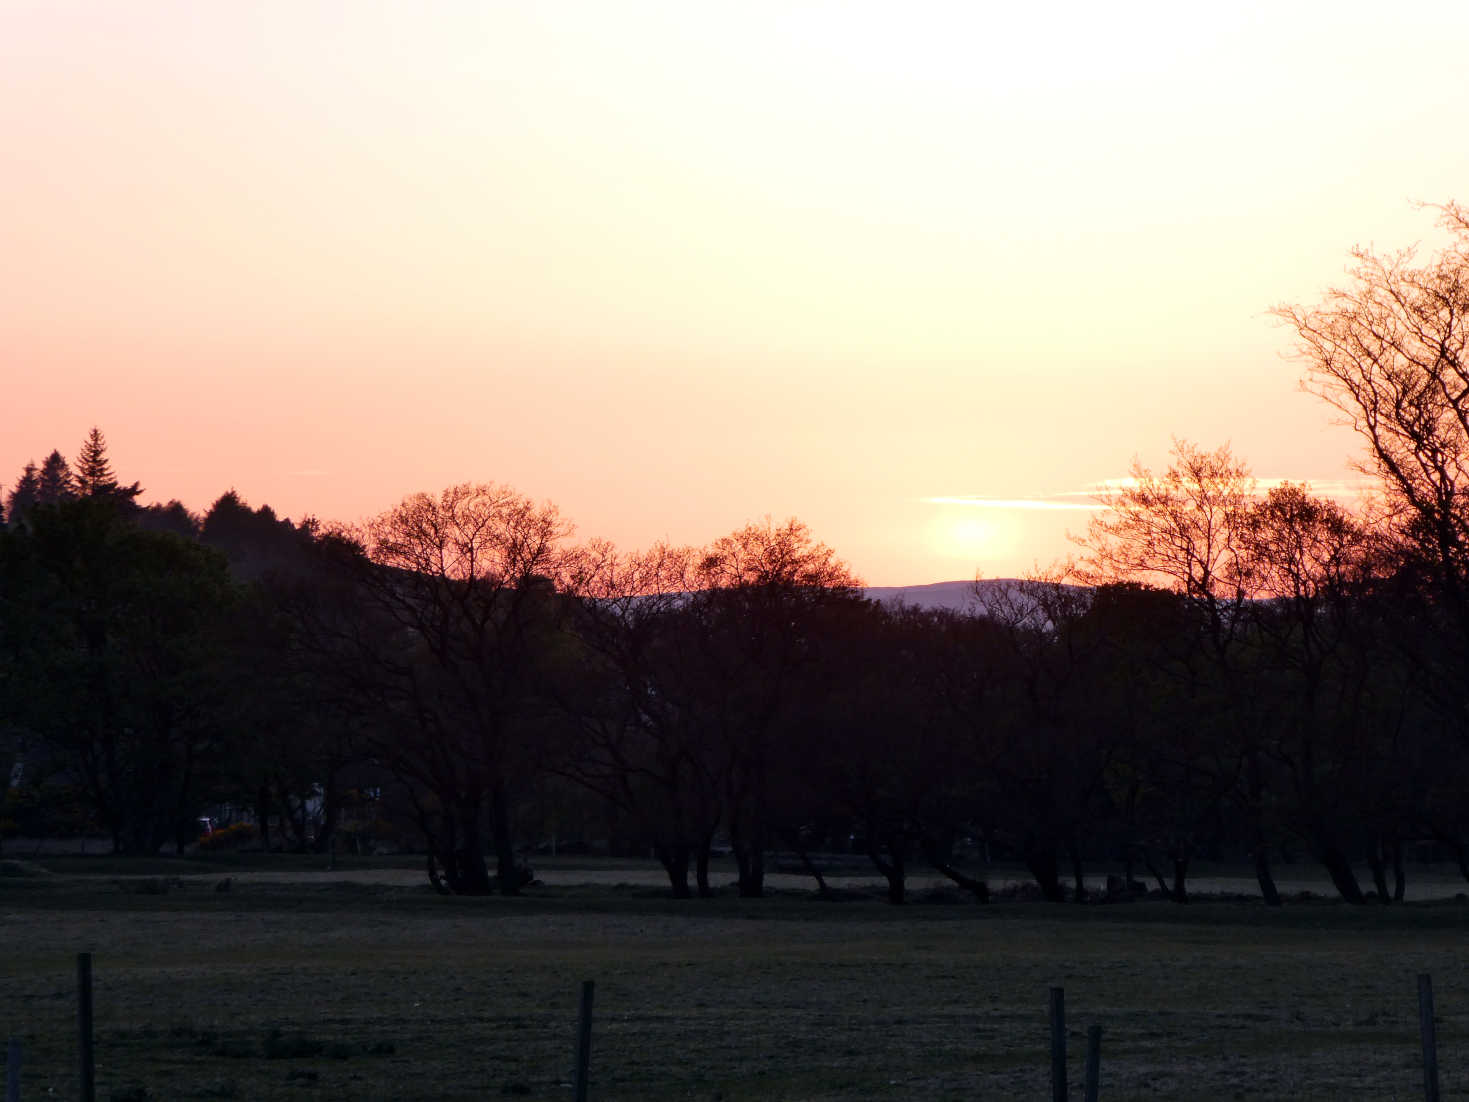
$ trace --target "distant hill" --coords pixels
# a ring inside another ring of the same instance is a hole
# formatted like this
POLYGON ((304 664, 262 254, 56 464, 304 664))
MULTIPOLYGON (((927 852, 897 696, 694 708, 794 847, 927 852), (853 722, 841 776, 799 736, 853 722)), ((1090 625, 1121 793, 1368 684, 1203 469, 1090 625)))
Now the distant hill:
POLYGON ((929 609, 939 608, 962 612, 985 606, 984 594, 1006 590, 1017 583, 1015 579, 984 579, 977 582, 971 580, 939 582, 923 585, 888 587, 867 587, 864 592, 868 598, 886 604, 906 604, 914 607, 929 609))

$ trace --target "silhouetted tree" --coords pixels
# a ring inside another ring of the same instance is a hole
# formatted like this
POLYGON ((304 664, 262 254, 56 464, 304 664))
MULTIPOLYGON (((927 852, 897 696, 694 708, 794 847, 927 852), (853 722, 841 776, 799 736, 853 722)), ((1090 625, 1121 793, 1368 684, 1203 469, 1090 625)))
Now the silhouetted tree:
POLYGON ((140 527, 153 531, 167 532, 196 541, 200 535, 202 521, 177 499, 172 499, 165 504, 155 504, 143 507, 136 516, 136 520, 140 527))
POLYGON ((144 532, 125 522, 112 502, 81 498, 34 511, 26 529, 11 535, 18 548, 8 557, 4 617, 26 630, 17 661, 29 688, 24 700, 24 722, 55 746, 121 852, 153 852, 165 841, 187 842, 199 808, 217 793, 230 742, 237 736, 231 694, 235 670, 228 651, 234 593, 221 559, 197 545, 169 535, 144 532))
POLYGON ((1227 737, 1240 753, 1244 771, 1240 795, 1252 825, 1256 877, 1267 905, 1279 905, 1280 898, 1270 869, 1266 764, 1256 737, 1259 728, 1248 710, 1256 703, 1243 685, 1241 644, 1249 625, 1245 612, 1254 592, 1245 540, 1256 485, 1247 467, 1224 447, 1209 453, 1185 441, 1175 441, 1172 465, 1160 476, 1135 461, 1128 484, 1105 495, 1106 510, 1094 517, 1083 543, 1086 555, 1080 576, 1088 582, 1129 581, 1160 585, 1179 593, 1194 610, 1202 629, 1200 637, 1224 689, 1215 699, 1225 711, 1227 737))
POLYGON ((137 481, 125 487, 119 484, 112 470, 110 460, 107 455, 105 438, 98 427, 94 426, 82 446, 75 464, 74 483, 77 494, 82 497, 105 498, 130 503, 143 491, 137 481))
POLYGON ((1253 507, 1242 537, 1256 598, 1247 611, 1252 640, 1258 656, 1252 680, 1256 698, 1272 703, 1262 722, 1268 754, 1286 767, 1280 771, 1284 814, 1321 862, 1344 900, 1358 904, 1364 900, 1350 862, 1367 809, 1360 770, 1370 761, 1373 680, 1384 675, 1373 667, 1371 649, 1365 647, 1368 623, 1361 597, 1370 565, 1367 536, 1359 524, 1335 503, 1311 495, 1305 486, 1284 483, 1253 507))
POLYGON ((24 516, 38 501, 40 489, 39 470, 33 462, 28 462, 8 497, 6 503, 6 518, 11 525, 21 522, 24 516))
MULTIPOLYGON (((1383 624, 1391 625, 1382 635, 1396 656, 1388 669, 1414 673, 1414 737, 1399 745, 1394 760, 1407 764, 1406 793, 1433 833, 1464 854, 1462 817, 1451 809, 1463 796, 1444 789, 1458 773, 1454 762, 1469 739, 1469 535, 1469 209, 1451 201, 1437 209, 1449 242, 1424 262, 1413 248, 1382 254, 1358 247, 1348 283, 1328 290, 1317 306, 1279 305, 1273 314, 1296 331, 1307 387, 1344 415, 1367 448, 1363 469, 1377 477, 1386 501, 1375 534, 1394 562, 1383 624)), ((1382 882, 1381 853, 1373 846, 1374 874, 1382 882)))
POLYGON ((74 498, 76 494, 75 480, 66 460, 58 450, 53 450, 43 463, 38 475, 36 491, 36 502, 42 505, 53 505, 74 498))
POLYGON ((200 529, 199 540, 225 553, 236 576, 245 579, 255 579, 274 569, 293 569, 301 567, 300 558, 315 533, 314 521, 299 528, 286 519, 280 519, 268 504, 252 510, 233 488, 219 497, 205 514, 200 529))
POLYGON ((1114 842, 1124 853, 1128 882, 1136 858, 1140 857, 1163 891, 1179 904, 1188 900, 1187 880, 1192 859, 1219 839, 1226 804, 1240 778, 1240 749, 1218 721, 1231 711, 1215 698, 1223 688, 1204 647, 1196 608, 1172 591, 1135 583, 1111 583, 1092 590, 1080 621, 1069 629, 1083 645, 1074 649, 1087 660, 1081 682, 1088 709, 1111 744, 1104 779, 1118 833, 1114 842), (1166 876, 1156 864, 1154 855, 1162 855, 1169 867, 1166 876))
POLYGON ((722 816, 722 791, 712 739, 702 720, 700 683, 687 659, 699 653, 698 622, 689 611, 693 551, 662 546, 626 556, 602 545, 583 552, 575 606, 576 643, 561 651, 550 687, 569 721, 549 767, 603 797, 624 822, 634 824, 666 870, 674 897, 688 897, 691 863, 700 896, 709 896, 709 849, 722 816))
POLYGON ((791 821, 804 812, 817 821, 839 812, 851 824, 869 858, 886 881, 889 902, 903 904, 911 864, 921 857, 982 900, 987 897, 987 885, 957 869, 954 852, 957 837, 974 830, 976 804, 984 801, 977 782, 983 770, 966 709, 955 709, 947 681, 958 670, 967 683, 973 674, 993 678, 994 669, 984 669, 967 635, 981 624, 950 612, 906 608, 890 609, 870 602, 841 602, 827 607, 812 629, 821 646, 811 665, 796 680, 797 707, 778 743, 775 809, 791 821))
POLYGON ((392 695, 391 706, 412 724, 411 731, 378 747, 387 764, 429 798, 421 804, 423 826, 455 892, 478 893, 492 888, 484 862, 485 820, 496 856, 498 888, 510 894, 520 889, 522 872, 516 860, 513 811, 548 717, 537 690, 548 654, 562 629, 555 584, 562 571, 562 542, 571 530, 553 505, 540 505, 504 486, 461 484, 434 496, 419 493, 367 523, 357 535, 365 552, 359 577, 363 597, 394 627, 377 656, 380 691, 392 695))
POLYGON ((1273 313, 1297 331, 1308 388, 1339 410, 1368 446, 1368 469, 1378 476, 1391 504, 1388 519, 1433 575, 1444 600, 1453 611, 1462 639, 1456 646, 1461 652, 1469 642, 1469 354, 1469 210, 1451 202, 1438 209, 1451 242, 1424 265, 1417 264, 1414 248, 1381 255, 1359 248, 1352 251, 1356 263, 1347 286, 1330 289, 1317 307, 1281 305, 1273 313))
POLYGON ((718 765, 730 838, 739 871, 739 891, 742 896, 763 895, 765 853, 770 843, 770 788, 775 739, 789 708, 792 683, 818 644, 811 633, 815 621, 830 604, 862 599, 857 578, 829 547, 814 540, 806 526, 793 519, 777 526, 767 518, 720 539, 701 552, 692 575, 695 588, 683 609, 697 627, 680 659, 686 665, 685 685, 700 687, 682 702, 703 723, 722 759, 718 765))

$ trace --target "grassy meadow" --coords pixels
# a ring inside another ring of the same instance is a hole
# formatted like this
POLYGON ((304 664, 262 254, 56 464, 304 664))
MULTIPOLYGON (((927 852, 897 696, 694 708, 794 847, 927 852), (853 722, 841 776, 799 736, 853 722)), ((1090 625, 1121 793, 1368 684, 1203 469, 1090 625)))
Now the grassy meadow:
POLYGON ((435 897, 406 862, 345 862, 326 873, 320 859, 115 860, 52 859, 10 864, 0 880, 0 1031, 24 1043, 23 1099, 76 1098, 75 953, 93 951, 99 1100, 569 1099, 579 981, 596 980, 592 1097, 602 1101, 1048 1098, 1047 987, 1066 987, 1071 1076, 1078 1099, 1087 1025, 1103 1026, 1103 1098, 1189 1099, 1422 1098, 1415 973, 1433 973, 1444 1098, 1469 1097, 1469 904, 1451 899, 1384 908, 1301 901, 1273 914, 1256 902, 975 905, 943 892, 896 909, 861 893, 835 903, 790 890, 763 901, 665 899, 642 868, 601 863, 564 863, 523 899, 435 897))

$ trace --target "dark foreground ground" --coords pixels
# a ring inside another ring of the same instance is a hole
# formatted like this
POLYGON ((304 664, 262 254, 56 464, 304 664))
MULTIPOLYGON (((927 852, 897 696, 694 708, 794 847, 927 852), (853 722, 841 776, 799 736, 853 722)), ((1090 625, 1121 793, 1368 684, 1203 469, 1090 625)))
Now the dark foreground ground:
POLYGON ((94 952, 98 1099, 569 1099, 579 982, 596 980, 593 1099, 972 1099, 1048 1097, 1047 987, 1065 986, 1076 1098, 1087 1025, 1103 1026, 1102 1097, 1162 1099, 1422 1098, 1415 973, 1433 974, 1444 1098, 1469 1098, 1469 904, 1452 900, 1379 909, 1306 901, 1272 914, 1256 902, 1058 906, 1029 902, 979 906, 951 898, 894 909, 868 897, 821 903, 803 892, 756 900, 667 901, 629 867, 587 866, 585 887, 560 874, 521 899, 448 900, 431 895, 412 869, 381 862, 321 872, 320 861, 133 863, 79 859, 13 866, 0 880, 0 1033, 24 1041, 23 1099, 76 1098, 75 953, 94 952))

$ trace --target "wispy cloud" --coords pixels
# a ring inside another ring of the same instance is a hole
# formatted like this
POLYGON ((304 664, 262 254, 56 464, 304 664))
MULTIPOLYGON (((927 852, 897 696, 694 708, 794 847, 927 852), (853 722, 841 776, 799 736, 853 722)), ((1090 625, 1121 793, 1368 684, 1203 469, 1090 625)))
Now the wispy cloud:
MULTIPOLYGON (((994 497, 983 495, 934 496, 921 499, 926 504, 957 506, 972 508, 1023 511, 1098 511, 1107 509, 1106 501, 1110 496, 1137 486, 1137 479, 1129 476, 1102 480, 1083 489, 1026 497, 994 497)), ((1262 498, 1271 490, 1287 483, 1306 486, 1312 494, 1334 499, 1346 504, 1355 504, 1367 496, 1374 483, 1369 479, 1332 479, 1314 480, 1307 478, 1264 477, 1255 479, 1256 494, 1262 498)))
POLYGON ((976 508, 1018 510, 1069 510, 1094 511, 1106 507, 1098 503, 1063 500, 1069 495, 1054 495, 1046 498, 993 498, 974 496, 931 497, 922 499, 926 504, 955 505, 976 508))

